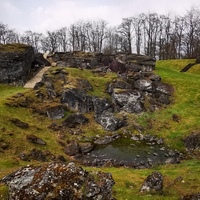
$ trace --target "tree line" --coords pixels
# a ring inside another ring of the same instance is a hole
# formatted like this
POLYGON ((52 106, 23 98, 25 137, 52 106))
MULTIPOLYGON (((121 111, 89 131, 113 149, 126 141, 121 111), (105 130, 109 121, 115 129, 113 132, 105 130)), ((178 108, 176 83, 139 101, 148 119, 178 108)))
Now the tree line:
POLYGON ((30 45, 34 47, 36 52, 46 52, 47 50, 51 52, 60 51, 64 52, 71 51, 80 51, 101 52, 111 54, 117 53, 118 52, 143 54, 160 59, 169 59, 192 58, 198 57, 200 53, 200 10, 196 8, 191 8, 184 16, 174 15, 161 15, 156 13, 140 14, 132 16, 134 17, 123 18, 121 23, 117 26, 110 27, 107 21, 101 19, 94 21, 90 20, 86 21, 79 21, 74 23, 67 27, 63 27, 57 30, 51 31, 46 31, 46 34, 39 33, 28 30, 22 34, 18 34, 14 29, 10 29, 7 25, 1 22, 0 25, 0 43, 4 44, 11 43, 22 43, 30 45))

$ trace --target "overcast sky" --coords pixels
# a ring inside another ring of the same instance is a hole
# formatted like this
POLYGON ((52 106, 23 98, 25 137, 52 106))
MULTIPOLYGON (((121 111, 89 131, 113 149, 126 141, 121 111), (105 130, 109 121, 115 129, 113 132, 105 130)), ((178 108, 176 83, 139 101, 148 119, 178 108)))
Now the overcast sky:
POLYGON ((28 30, 45 33, 47 29, 48 30, 55 30, 71 24, 80 20, 90 20, 103 19, 107 21, 111 26, 120 24, 122 18, 129 17, 133 16, 137 14, 143 13, 147 14, 151 12, 155 12, 159 14, 164 14, 173 13, 183 15, 189 10, 193 7, 200 9, 200 0, 0 0, 0 22, 7 24, 9 28, 13 28, 17 31, 21 33, 28 30))

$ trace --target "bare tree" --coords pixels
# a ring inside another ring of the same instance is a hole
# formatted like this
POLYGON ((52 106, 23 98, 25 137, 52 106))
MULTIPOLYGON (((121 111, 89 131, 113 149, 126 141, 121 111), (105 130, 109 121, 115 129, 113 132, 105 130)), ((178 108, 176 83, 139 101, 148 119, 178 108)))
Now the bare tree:
POLYGON ((184 44, 185 56, 188 58, 192 58, 196 57, 195 48, 196 48, 196 44, 195 44, 199 39, 197 41, 200 21, 200 11, 198 9, 192 8, 191 9, 187 14, 185 17, 184 40, 184 44))
POLYGON ((132 39, 133 25, 132 20, 133 22, 132 18, 125 18, 121 19, 123 20, 119 27, 119 31, 123 37, 124 38, 123 40, 128 46, 128 53, 131 54, 132 52, 132 39))
POLYGON ((42 34, 40 33, 33 32, 30 30, 26 31, 25 32, 21 37, 20 42, 25 43, 23 44, 27 44, 33 47, 34 47, 35 51, 38 52, 39 52, 39 51, 41 47, 41 42, 42 34))
POLYGON ((68 28, 66 27, 64 27, 62 28, 57 31, 58 37, 58 41, 61 51, 66 52, 69 44, 68 40, 69 42, 68 33, 68 28))
POLYGON ((104 39, 106 38, 107 24, 108 23, 104 20, 100 20, 96 21, 88 21, 86 24, 86 36, 88 43, 89 50, 95 52, 100 52, 102 51, 104 39))
POLYGON ((118 52, 119 50, 119 39, 120 37, 117 30, 117 27, 112 27, 108 28, 106 33, 104 46, 103 51, 104 53, 109 54, 113 54, 118 52))
POLYGON ((141 53, 142 37, 143 26, 145 18, 145 16, 143 13, 139 15, 132 18, 133 30, 134 28, 135 42, 136 50, 137 54, 140 54, 141 53))
POLYGON ((147 15, 145 21, 145 29, 146 33, 147 47, 146 54, 150 56, 155 57, 156 55, 156 45, 159 27, 159 19, 158 14, 154 13, 151 13, 147 15))
POLYGON ((59 35, 58 31, 47 31, 47 36, 45 37, 44 35, 43 38, 41 40, 42 50, 45 51, 49 50, 50 52, 54 52, 58 49, 59 45, 59 35))

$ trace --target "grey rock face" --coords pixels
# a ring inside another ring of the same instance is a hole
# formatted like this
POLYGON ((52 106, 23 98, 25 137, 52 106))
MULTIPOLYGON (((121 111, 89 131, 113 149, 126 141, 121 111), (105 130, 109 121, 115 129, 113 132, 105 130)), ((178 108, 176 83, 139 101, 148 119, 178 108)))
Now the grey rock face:
POLYGON ((30 46, 25 45, 21 44, 9 44, 7 45, 3 45, 0 54, 0 82, 3 83, 11 83, 17 85, 24 85, 28 79, 30 75, 31 67, 34 60, 34 51, 32 47, 30 46))
POLYGON ((97 117, 99 118, 96 118, 96 121, 103 126, 104 129, 110 131, 114 131, 122 127, 123 125, 124 127, 124 122, 121 120, 115 117, 114 118, 114 114, 110 112, 103 112, 102 114, 97 117))
POLYGON ((51 163, 46 165, 38 166, 28 166, 21 169, 3 178, 0 182, 1 182, 9 186, 9 200, 19 199, 28 200, 32 200, 36 199, 41 200, 50 199, 48 200, 59 199, 81 200, 88 199, 94 200, 98 199, 105 200, 110 200, 114 199, 112 196, 112 186, 115 184, 111 174, 107 173, 100 172, 90 173, 72 163, 65 164, 61 163, 51 163))
POLYGON ((121 109, 127 112, 132 113, 139 113, 143 111, 144 111, 143 104, 142 106, 142 101, 141 101, 143 97, 142 93, 138 90, 128 90, 124 89, 120 90, 118 89, 114 89, 114 91, 112 95, 112 98, 115 103, 121 107, 121 109))

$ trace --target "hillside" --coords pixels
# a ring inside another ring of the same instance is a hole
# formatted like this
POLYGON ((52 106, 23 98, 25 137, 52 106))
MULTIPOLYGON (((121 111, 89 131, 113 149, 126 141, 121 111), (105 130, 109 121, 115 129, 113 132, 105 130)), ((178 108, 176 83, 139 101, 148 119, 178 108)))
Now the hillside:
MULTIPOLYGON (((196 177, 200 177, 199 163, 199 149, 189 154, 186 150, 183 140, 187 136, 194 132, 200 132, 200 116, 199 112, 200 104, 200 93, 199 89, 200 81, 200 73, 197 65, 185 73, 178 72, 192 60, 170 60, 168 61, 157 61, 155 73, 161 77, 163 82, 172 86, 174 90, 170 104, 162 106, 152 112, 149 105, 145 105, 148 112, 142 112, 138 114, 126 113, 127 126, 111 132, 102 128, 102 126, 95 121, 93 112, 84 114, 90 123, 83 124, 81 123, 74 127, 67 127, 64 131, 60 128, 63 124, 63 120, 67 118, 75 112, 64 108, 64 119, 55 119, 46 117, 46 112, 50 109, 60 105, 59 95, 55 97, 53 105, 51 99, 45 98, 45 89, 44 85, 38 85, 35 90, 9 86, 1 84, 0 87, 1 94, 0 99, 0 169, 0 179, 23 166, 32 164, 39 165, 42 161, 38 159, 34 159, 41 151, 45 162, 54 160, 59 161, 63 158, 68 161, 72 158, 62 150, 68 142, 73 140, 85 143, 105 136, 112 136, 113 134, 124 135, 127 131, 134 135, 141 134, 145 135, 149 134, 163 139, 165 144, 169 147, 182 153, 183 157, 179 164, 168 164, 156 165, 150 168, 138 169, 122 167, 116 167, 105 165, 100 168, 88 166, 83 167, 89 171, 97 171, 110 172, 115 180, 115 186, 113 187, 114 197, 118 199, 177 199, 186 195, 200 192, 200 180, 196 177), (163 174, 164 180, 164 184, 163 195, 157 194, 141 194, 139 191, 144 180, 152 171, 157 171, 163 174), (32 142, 34 139, 33 135, 41 140, 39 143, 32 142), (40 145, 43 141, 47 145, 40 145)), ((113 82, 117 80, 117 76, 114 72, 98 76, 88 70, 84 70, 69 68, 63 71, 63 67, 53 67, 46 74, 46 80, 52 79, 54 87, 59 92, 60 88, 64 87, 65 89, 79 87, 88 90, 88 94, 108 99, 111 98, 105 91, 108 82, 113 82), (64 78, 60 75, 67 75, 67 79, 64 78), (86 83, 88 82, 79 80, 87 80, 90 84, 86 83), (57 77, 58 73, 60 78, 57 77)), ((0 198, 5 200, 7 193, 7 187, 0 184, 0 198)), ((117 117, 124 118, 124 113, 117 113, 117 117)), ((48 86, 51 90, 52 86, 49 82, 48 86)), ((50 93, 51 98, 55 95, 50 93)))

